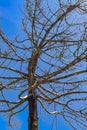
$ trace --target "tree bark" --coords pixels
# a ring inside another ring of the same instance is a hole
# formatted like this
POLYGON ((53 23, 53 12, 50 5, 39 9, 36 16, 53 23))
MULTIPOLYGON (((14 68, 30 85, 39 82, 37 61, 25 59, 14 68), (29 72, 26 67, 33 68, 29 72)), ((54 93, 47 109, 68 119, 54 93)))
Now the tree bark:
POLYGON ((39 53, 38 48, 36 51, 32 53, 28 66, 29 82, 28 80, 29 84, 29 90, 31 88, 32 89, 29 93, 30 95, 31 93, 31 95, 28 100, 29 104, 29 110, 28 125, 28 130, 38 130, 38 124, 37 109, 37 99, 35 89, 31 87, 34 85, 34 84, 36 80, 35 76, 34 75, 35 72, 38 59, 39 53))
MULTIPOLYGON (((36 93, 34 92, 35 93, 30 96, 28 102, 29 100, 29 110, 28 123, 28 130, 38 130, 38 123, 37 110, 37 102, 36 93)), ((32 93, 32 92, 31 91, 31 93, 32 93)))

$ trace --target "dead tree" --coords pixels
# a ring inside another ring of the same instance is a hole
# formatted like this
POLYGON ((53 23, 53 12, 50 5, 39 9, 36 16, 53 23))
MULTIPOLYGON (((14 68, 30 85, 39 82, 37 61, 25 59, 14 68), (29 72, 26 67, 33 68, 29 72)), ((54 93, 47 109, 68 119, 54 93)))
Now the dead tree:
POLYGON ((22 29, 19 36, 15 36, 15 40, 11 40, 1 28, 0 33, 0 113, 9 113, 9 125, 12 126, 12 118, 18 113, 23 111, 28 107, 28 130, 38 130, 38 126, 39 124, 38 120, 39 116, 39 112, 38 103, 40 107, 41 105, 42 110, 49 114, 55 115, 59 117, 60 116, 75 130, 79 127, 79 129, 87 128, 87 91, 86 87, 87 81, 87 67, 86 63, 87 59, 87 38, 86 40, 87 32, 87 26, 86 28, 87 22, 86 18, 87 12, 87 2, 84 0, 68 0, 64 1, 60 0, 26 0, 24 7, 24 17, 22 20, 22 29))

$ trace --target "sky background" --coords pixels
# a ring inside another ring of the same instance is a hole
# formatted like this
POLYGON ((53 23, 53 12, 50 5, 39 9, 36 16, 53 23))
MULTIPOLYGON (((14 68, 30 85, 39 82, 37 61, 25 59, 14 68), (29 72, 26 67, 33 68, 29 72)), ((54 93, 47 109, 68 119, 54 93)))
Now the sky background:
MULTIPOLYGON (((22 16, 23 10, 23 0, 0 0, 0 27, 2 27, 2 28, 6 34, 7 35, 12 39, 16 33, 20 33, 20 28, 21 30, 20 24, 22 16)), ((57 129, 56 128, 56 127, 53 127, 53 129, 50 128, 52 128, 52 124, 53 120, 51 120, 52 118, 52 116, 45 113, 46 112, 41 112, 41 117, 39 117, 39 130, 45 130, 43 129, 48 130, 70 130, 72 129, 68 126, 68 123, 67 125, 61 117, 60 117, 56 119, 57 122, 57 129)), ((21 113, 16 117, 18 119, 15 119, 16 121, 20 126, 20 127, 15 129, 19 130, 28 130, 27 127, 27 110, 25 110, 25 111, 21 113)), ((8 118, 7 115, 0 113, 0 130, 8 130, 8 124, 7 123, 6 119, 8 118)), ((15 130, 13 129, 9 129, 10 130, 15 130)), ((53 125, 56 126, 56 124, 53 125)), ((40 108, 39 109, 40 111, 40 108)))

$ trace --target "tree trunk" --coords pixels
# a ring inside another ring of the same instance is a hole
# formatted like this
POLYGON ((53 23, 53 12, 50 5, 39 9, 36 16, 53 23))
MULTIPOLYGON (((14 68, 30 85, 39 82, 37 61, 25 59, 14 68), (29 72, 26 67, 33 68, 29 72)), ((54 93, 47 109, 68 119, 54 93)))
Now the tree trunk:
MULTIPOLYGON (((28 123, 28 130, 38 130, 38 123, 37 110, 37 102, 36 93, 34 92, 35 93, 30 96, 28 102, 29 100, 29 110, 28 123)), ((31 93, 32 93, 32 92, 31 91, 31 93)))
POLYGON ((39 52, 37 49, 36 51, 32 53, 28 66, 29 82, 28 80, 29 84, 29 88, 32 89, 29 93, 30 95, 31 93, 31 95, 28 100, 29 104, 29 110, 28 125, 28 130, 38 130, 38 124, 37 109, 37 99, 35 89, 32 88, 32 87, 34 84, 36 80, 35 76, 34 75, 37 63, 39 54, 39 52))

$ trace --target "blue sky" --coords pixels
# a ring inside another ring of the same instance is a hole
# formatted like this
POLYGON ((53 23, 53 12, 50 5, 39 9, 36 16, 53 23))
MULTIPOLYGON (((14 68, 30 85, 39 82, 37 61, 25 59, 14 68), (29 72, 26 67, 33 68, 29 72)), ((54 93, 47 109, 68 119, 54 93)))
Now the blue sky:
MULTIPOLYGON (((0 0, 0 25, 3 29, 6 34, 10 37, 13 37, 15 33, 20 32, 20 22, 22 15, 23 4, 23 0, 0 0)), ((46 114, 46 113, 43 112, 41 115, 41 117, 39 117, 39 130, 51 130, 52 123, 51 120, 51 116, 46 114)), ((18 118, 18 121, 19 119, 21 123, 19 124, 21 124, 19 128, 16 130, 27 130, 27 110, 25 110, 25 111, 19 114, 17 118, 18 118)), ((65 123, 64 120, 63 121, 60 117, 59 119, 57 119, 58 124, 57 125, 57 130, 70 130, 72 129, 68 126, 69 125, 65 123)), ((5 114, 0 114, 0 130, 8 130, 8 126, 6 121, 6 117, 5 120, 2 115, 3 115, 5 114)), ((55 126, 54 128, 53 126, 53 130, 56 130, 55 126)), ((12 128, 11 130, 13 130, 12 128)))

